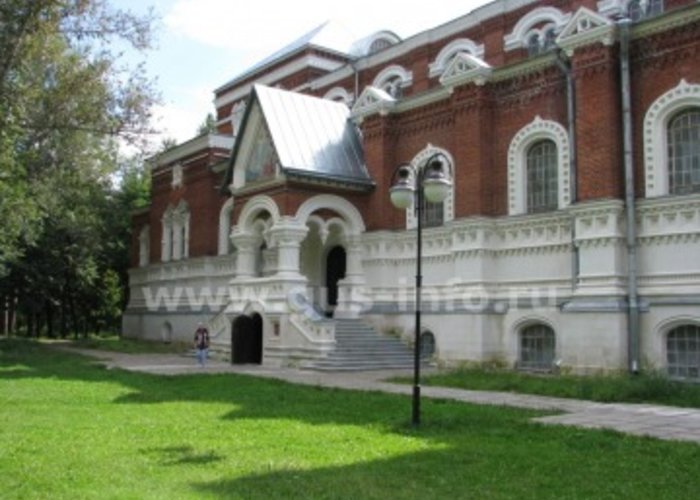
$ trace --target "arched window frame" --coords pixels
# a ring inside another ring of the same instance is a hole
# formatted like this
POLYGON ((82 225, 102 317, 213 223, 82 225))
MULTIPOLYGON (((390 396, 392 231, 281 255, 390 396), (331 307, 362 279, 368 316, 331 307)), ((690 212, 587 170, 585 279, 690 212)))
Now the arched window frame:
POLYGON ((169 205, 163 215, 161 220, 162 224, 161 257, 161 262, 168 262, 172 259, 173 239, 173 226, 174 208, 169 205))
POLYGON ((230 237, 232 222, 231 217, 234 204, 234 200, 232 196, 225 202, 220 211, 219 220, 218 252, 219 255, 226 255, 231 253, 232 245, 230 237))
POLYGON ((172 213, 171 221, 171 232, 172 236, 171 247, 171 260, 179 260, 189 258, 189 242, 190 220, 190 214, 188 206, 183 199, 172 213))
POLYGON ((402 89, 410 87, 413 81, 413 73, 398 65, 392 65, 386 68, 385 68, 374 78, 372 86, 383 90, 392 97, 397 98, 401 97, 402 89))
POLYGON ((670 194, 668 144, 668 128, 670 121, 685 109, 700 107, 700 85, 690 84, 683 79, 677 86, 663 94, 650 106, 645 116, 644 127, 645 177, 645 197, 652 197, 665 196, 670 194))
POLYGON ((433 62, 429 66, 429 78, 437 77, 442 74, 448 66, 452 59, 459 53, 466 53, 481 59, 483 59, 484 53, 484 44, 478 45, 470 39, 465 38, 461 38, 452 41, 442 48, 433 62))
MULTIPOLYGON (((597 3, 597 9, 599 13, 610 17, 623 16, 621 15, 629 16, 630 12, 630 5, 634 0, 602 0, 597 3)), ((663 0, 648 0, 644 9, 645 13, 639 20, 646 19, 663 13, 665 8, 663 0)))
POLYGON ((560 124, 550 120, 544 120, 537 116, 532 122, 521 129, 514 137, 510 145, 508 155, 508 215, 519 215, 527 213, 527 153, 532 145, 544 139, 552 140, 557 148, 558 209, 564 208, 570 204, 570 177, 569 172, 570 148, 567 130, 560 124))
POLYGON ((666 366, 668 374, 672 377, 693 380, 700 380, 700 324, 691 321, 674 324, 664 335, 666 358, 666 366), (684 350, 679 349, 680 346, 685 346, 684 350))
POLYGON ((341 102, 345 104, 349 107, 353 104, 353 95, 344 88, 339 86, 331 89, 323 96, 323 98, 329 100, 337 102, 341 102))
POLYGON ((559 33, 566 25, 572 16, 572 13, 565 13, 554 7, 539 7, 529 12, 518 21, 514 27, 512 32, 504 36, 504 46, 505 52, 528 47, 529 38, 534 31, 536 26, 546 23, 548 24, 540 32, 540 40, 543 40, 545 31, 551 26, 555 28, 555 33, 559 33))
MULTIPOLYGON (((423 167, 425 162, 432 156, 438 153, 443 154, 449 161, 453 170, 453 183, 450 191, 443 203, 442 215, 443 217, 442 224, 433 224, 432 227, 442 225, 454 219, 454 201, 455 183, 456 175, 455 171, 456 167, 453 157, 447 150, 429 144, 411 160, 411 164, 416 168, 423 167)), ((417 220, 414 201, 406 210, 406 229, 414 229, 417 225, 417 220)))
POLYGON ((533 321, 525 324, 518 329, 518 360, 517 365, 519 369, 529 371, 551 371, 555 366, 557 355, 557 335, 555 329, 550 325, 544 322, 537 321, 533 321), (551 339, 551 352, 548 352, 548 344, 551 339), (541 352, 536 352, 540 347, 544 347, 541 352), (534 351, 534 360, 532 359, 534 351))

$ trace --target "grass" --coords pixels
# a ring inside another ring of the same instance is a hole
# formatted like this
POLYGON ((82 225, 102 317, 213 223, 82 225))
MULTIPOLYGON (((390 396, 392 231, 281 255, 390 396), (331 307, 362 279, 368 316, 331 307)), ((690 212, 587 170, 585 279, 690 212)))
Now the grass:
POLYGON ((634 437, 606 431, 595 431, 530 423, 533 411, 424 400, 422 428, 409 427, 410 399, 402 396, 315 388, 230 374, 207 374, 167 377, 104 369, 85 358, 26 341, 0 340, 0 491, 3 498, 403 498, 694 498, 700 488, 700 446, 634 437))
MULTIPOLYGON (((182 353, 192 348, 191 344, 179 342, 170 343, 126 338, 115 335, 105 335, 93 334, 86 338, 70 339, 69 341, 72 346, 88 349, 96 349, 116 352, 129 353, 182 353)), ((50 344, 51 340, 42 339, 50 344)))
MULTIPOLYGON (((421 382, 425 385, 441 386, 475 390, 500 391, 542 395, 557 397, 583 399, 604 402, 648 403, 687 407, 700 408, 700 384, 696 384, 671 380, 662 374, 652 372, 638 375, 594 375, 588 376, 531 374, 497 369, 471 368, 462 368, 441 373, 425 376, 421 382)), ((400 381, 408 383, 408 378, 400 381)))

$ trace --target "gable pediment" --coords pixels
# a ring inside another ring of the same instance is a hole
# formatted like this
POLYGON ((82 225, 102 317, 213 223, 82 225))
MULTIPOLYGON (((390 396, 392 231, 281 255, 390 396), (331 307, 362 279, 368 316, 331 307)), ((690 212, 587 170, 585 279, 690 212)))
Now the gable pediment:
POLYGON ((615 34, 615 24, 609 19, 585 7, 581 7, 566 25, 557 38, 556 43, 565 50, 568 55, 571 56, 576 48, 600 42, 605 45, 610 45, 614 42, 615 34))
POLYGON ((248 185, 267 182, 275 179, 279 172, 279 161, 276 149, 259 103, 254 101, 246 119, 239 138, 240 144, 235 158, 234 169, 233 188, 237 189, 248 185))
POLYGON ((383 114, 387 114, 396 104, 397 100, 383 90, 372 86, 367 86, 360 95, 357 101, 352 108, 351 112, 353 118, 359 118, 371 115, 376 113, 383 114))
POLYGON ((453 57, 440 78, 440 82, 443 86, 452 87, 472 82, 478 85, 484 85, 490 76, 492 71, 491 66, 481 59, 473 55, 464 52, 460 52, 453 57))

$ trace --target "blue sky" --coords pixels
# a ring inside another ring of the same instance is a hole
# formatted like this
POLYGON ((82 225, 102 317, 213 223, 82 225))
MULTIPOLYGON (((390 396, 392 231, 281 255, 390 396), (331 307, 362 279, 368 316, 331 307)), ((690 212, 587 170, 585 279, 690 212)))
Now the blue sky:
POLYGON ((150 77, 157 77, 157 86, 163 96, 163 104, 157 108, 155 126, 162 133, 153 140, 158 143, 163 137, 172 137, 181 142, 194 136, 198 126, 209 112, 213 112, 213 90, 244 71, 253 64, 327 20, 337 21, 359 38, 381 29, 390 29, 403 38, 458 17, 488 2, 484 0, 435 0, 431 2, 400 3, 371 0, 354 0, 350 2, 335 2, 316 0, 297 0, 290 2, 259 0, 243 3, 230 0, 112 0, 113 6, 140 13, 152 6, 159 17, 155 49, 143 55, 128 54, 129 60, 144 60, 150 77))

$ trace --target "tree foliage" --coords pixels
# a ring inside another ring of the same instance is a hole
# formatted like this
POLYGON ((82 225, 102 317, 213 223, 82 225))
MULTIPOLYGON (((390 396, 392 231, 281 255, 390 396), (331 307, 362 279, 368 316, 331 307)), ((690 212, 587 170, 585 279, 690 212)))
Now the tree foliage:
POLYGON ((112 47, 124 42, 139 50, 150 45, 153 15, 140 16, 114 9, 104 0, 0 0, 0 211, 4 226, 0 234, 0 313, 4 313, 1 328, 7 329, 20 317, 29 333, 36 333, 43 327, 52 335, 54 325, 60 325, 60 334, 108 325, 117 321, 116 304, 123 305, 123 286, 126 275, 130 209, 147 202, 148 185, 138 167, 119 160, 119 141, 138 145, 148 131, 151 106, 158 98, 142 67, 124 67, 112 47), (113 180, 122 170, 122 187, 115 188, 113 180))

